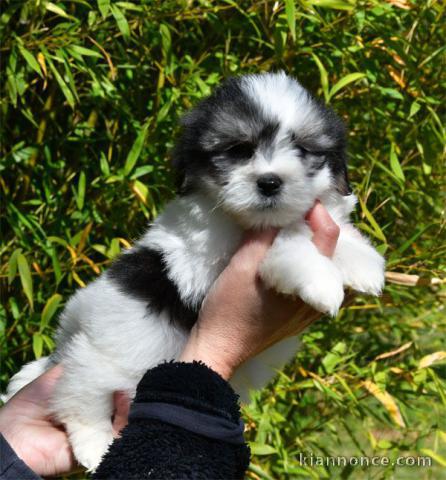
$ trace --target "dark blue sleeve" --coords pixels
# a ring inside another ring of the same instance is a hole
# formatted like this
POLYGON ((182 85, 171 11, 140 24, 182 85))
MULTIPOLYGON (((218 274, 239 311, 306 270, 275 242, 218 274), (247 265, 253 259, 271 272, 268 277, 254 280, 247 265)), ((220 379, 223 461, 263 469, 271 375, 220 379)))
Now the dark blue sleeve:
POLYGON ((16 454, 1 433, 0 436, 0 480, 40 480, 41 478, 32 471, 16 454))

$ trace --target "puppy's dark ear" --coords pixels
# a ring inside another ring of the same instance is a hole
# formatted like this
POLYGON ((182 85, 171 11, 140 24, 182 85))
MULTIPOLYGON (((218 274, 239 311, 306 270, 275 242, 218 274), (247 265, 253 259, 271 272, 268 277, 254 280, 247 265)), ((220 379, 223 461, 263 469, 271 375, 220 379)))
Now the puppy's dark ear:
POLYGON ((337 192, 343 196, 347 196, 351 194, 352 190, 349 182, 348 175, 345 146, 341 146, 341 150, 336 152, 330 152, 327 157, 329 167, 331 171, 331 175, 334 181, 335 188, 337 192))
POLYGON ((346 196, 351 195, 353 191, 349 182, 348 177, 347 166, 345 165, 337 180, 337 190, 341 195, 346 196))
POLYGON ((352 189, 350 185, 348 177, 347 164, 344 160, 338 172, 336 172, 335 177, 336 188, 337 192, 343 196, 347 196, 352 194, 352 189))

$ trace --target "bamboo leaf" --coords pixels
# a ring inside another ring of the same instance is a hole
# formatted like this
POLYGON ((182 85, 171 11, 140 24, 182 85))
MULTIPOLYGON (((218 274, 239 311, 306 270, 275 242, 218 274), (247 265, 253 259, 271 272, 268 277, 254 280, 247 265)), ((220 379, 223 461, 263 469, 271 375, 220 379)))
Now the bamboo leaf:
POLYGON ((377 238, 381 240, 385 243, 387 244, 388 243, 386 238, 384 234, 376 221, 371 213, 367 208, 361 197, 358 196, 358 197, 362 211, 369 222, 373 229, 371 231, 377 238))
POLYGON ((393 350, 389 352, 383 353, 375 357, 374 361, 376 361, 386 359, 392 357, 401 353, 408 349, 412 346, 413 342, 408 342, 398 348, 393 350))
POLYGON ((351 83, 359 80, 367 76, 363 73, 357 72, 356 73, 352 73, 345 76, 338 81, 331 89, 329 93, 329 97, 330 99, 338 92, 346 86, 351 83))
POLYGON ((85 196, 86 188, 86 176, 84 171, 83 170, 80 174, 79 179, 76 198, 76 203, 79 210, 82 210, 84 205, 85 196))
POLYGON ((405 181, 405 176, 400 163, 395 149, 396 149, 395 145, 392 141, 390 151, 390 165, 393 172, 397 178, 403 182, 405 181))
POLYGON ((353 4, 345 1, 339 0, 306 0, 308 1, 308 5, 316 6, 329 9, 350 11, 354 8, 353 4))
POLYGON ((169 27, 166 24, 162 23, 159 28, 161 37, 161 39, 162 51, 164 59, 167 61, 170 57, 171 53, 172 42, 171 35, 169 27))
POLYGON ((146 185, 139 181, 140 180, 135 180, 131 186, 131 189, 135 195, 143 204, 147 205, 149 196, 149 191, 146 185))
POLYGON ((37 60, 40 66, 45 77, 47 76, 47 72, 45 58, 41 51, 37 55, 37 60))
POLYGON ((326 69, 322 62, 316 54, 312 52, 311 54, 319 70, 320 74, 321 85, 326 102, 330 101, 329 100, 329 85, 328 74, 326 69))
POLYGON ((399 408, 394 399, 388 392, 382 389, 377 385, 369 380, 365 380, 367 381, 362 382, 362 386, 367 390, 385 407, 393 421, 400 427, 405 427, 405 423, 401 414, 399 408))
POLYGON ((250 449, 252 454, 261 456, 262 455, 269 455, 277 453, 277 450, 273 447, 272 446, 256 442, 249 442, 250 449))
POLYGON ((295 8, 295 4, 294 0, 285 0, 285 7, 288 26, 293 40, 293 42, 296 38, 296 23, 295 8))
POLYGON ((97 0, 98 6, 98 7, 103 18, 106 18, 110 8, 110 0, 97 0))
POLYGON ((20 253, 21 253, 21 249, 16 249, 11 255, 8 261, 8 284, 12 283, 16 275, 17 271, 17 258, 20 253))
POLYGON ((37 73, 43 78, 43 76, 42 71, 38 62, 34 56, 22 45, 19 44, 18 48, 21 54, 29 66, 37 73))
POLYGON ((31 274, 28 262, 25 256, 21 252, 17 256, 17 262, 18 268, 23 290, 27 298, 30 305, 31 309, 33 309, 33 283, 31 274))
POLYGON ((42 52, 46 53, 45 58, 52 72, 64 95, 68 103, 73 109, 75 105, 75 99, 73 94, 64 80, 58 71, 53 62, 50 58, 47 51, 42 52))
POLYGON ((49 253, 51 260, 54 272, 54 276, 56 281, 56 285, 58 285, 59 284, 62 277, 62 272, 59 260, 57 254, 56 249, 52 246, 49 253))
POLYGON ((446 467, 446 458, 437 453, 430 449, 424 448, 420 448, 420 452, 430 457, 443 467, 446 467))
POLYGON ((408 119, 412 118, 419 110, 420 110, 421 106, 418 102, 414 101, 411 105, 408 119))
POLYGON ((70 45, 68 50, 71 50, 83 56, 87 56, 99 58, 102 58, 102 54, 94 50, 77 45, 70 45))
POLYGON ((54 350, 55 346, 55 344, 53 340, 49 336, 42 334, 41 335, 43 341, 47 347, 50 351, 54 350))
POLYGON ((446 351, 437 351, 437 352, 424 356, 420 361, 418 367, 419 369, 426 368, 434 364, 435 363, 440 362, 446 360, 446 351))
POLYGON ((40 331, 43 331, 47 326, 54 315, 63 297, 59 294, 55 294, 49 298, 42 311, 40 325, 40 331))
POLYGON ((111 3, 110 7, 119 29, 124 39, 127 40, 130 36, 130 29, 127 20, 122 12, 117 5, 111 3))
POLYGON ((49 11, 65 18, 70 18, 70 16, 60 7, 51 2, 47 2, 49 3, 46 3, 45 8, 49 11))
POLYGON ((124 167, 124 174, 127 175, 132 171, 141 153, 145 140, 147 132, 148 124, 146 123, 141 130, 138 135, 127 157, 124 167))
POLYGON ((42 356, 43 346, 43 339, 41 334, 39 333, 34 333, 33 335, 32 342, 34 355, 36 359, 38 359, 42 356))

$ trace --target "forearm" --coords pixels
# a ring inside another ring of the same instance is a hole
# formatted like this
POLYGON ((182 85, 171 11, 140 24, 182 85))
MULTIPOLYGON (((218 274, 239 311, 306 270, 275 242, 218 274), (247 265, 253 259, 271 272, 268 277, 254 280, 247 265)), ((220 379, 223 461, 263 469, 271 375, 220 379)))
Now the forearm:
POLYGON ((195 363, 168 363, 158 366, 146 373, 139 385, 130 414, 129 425, 123 430, 121 438, 114 442, 94 476, 97 479, 151 478, 176 479, 243 478, 249 462, 249 449, 243 439, 237 397, 225 380, 205 365, 195 363))

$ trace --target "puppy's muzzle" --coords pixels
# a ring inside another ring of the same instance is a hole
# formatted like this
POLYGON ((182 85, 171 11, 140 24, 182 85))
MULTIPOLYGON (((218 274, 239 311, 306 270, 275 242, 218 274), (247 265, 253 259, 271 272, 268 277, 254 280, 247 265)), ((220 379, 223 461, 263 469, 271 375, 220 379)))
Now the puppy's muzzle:
POLYGON ((257 180, 257 186, 258 190, 263 196, 270 197, 276 195, 280 192, 283 182, 281 178, 274 174, 266 174, 261 176, 257 180))

